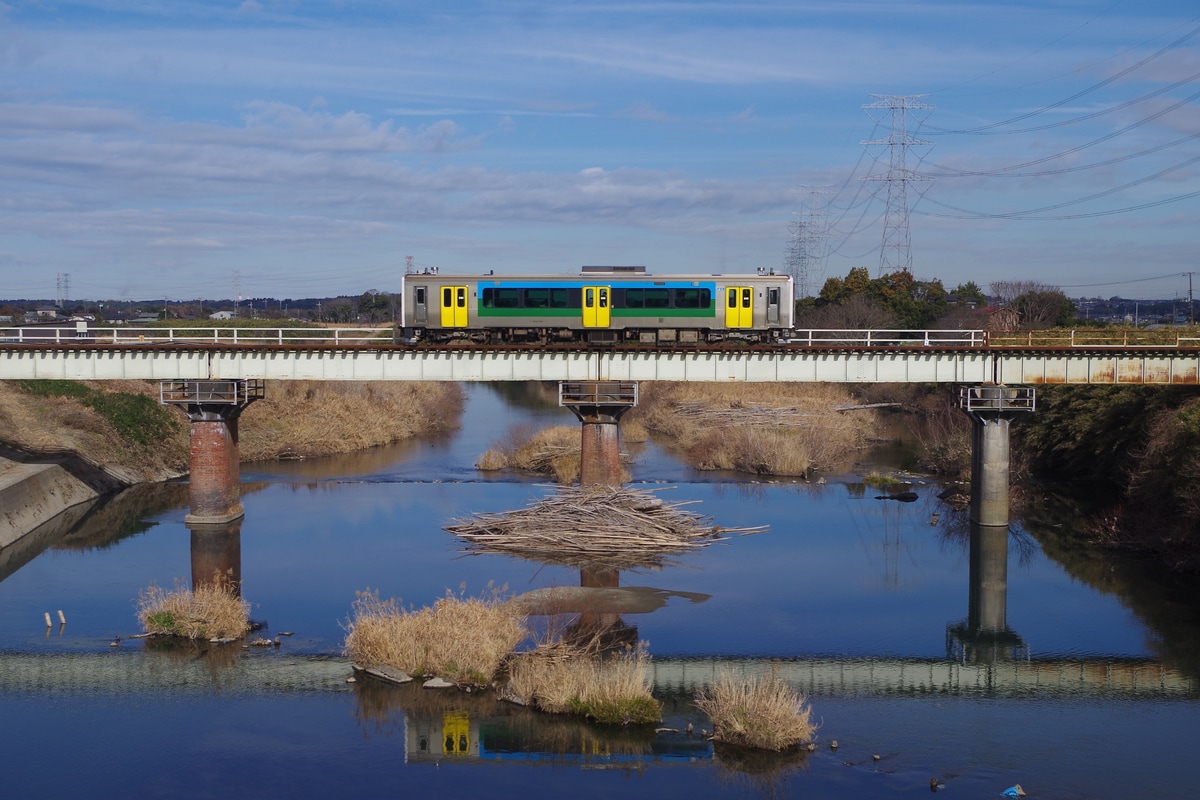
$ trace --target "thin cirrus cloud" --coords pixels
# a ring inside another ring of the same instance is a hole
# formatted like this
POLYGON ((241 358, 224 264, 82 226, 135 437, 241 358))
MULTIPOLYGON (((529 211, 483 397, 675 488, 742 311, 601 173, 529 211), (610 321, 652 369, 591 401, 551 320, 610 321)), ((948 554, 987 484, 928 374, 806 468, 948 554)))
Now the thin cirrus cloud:
POLYGON ((53 5, 7 0, 0 24, 0 264, 17 265, 23 294, 51 297, 55 274, 69 270, 80 287, 131 286, 130 271, 179 287, 238 270, 248 293, 281 294, 278 275, 316 291, 353 292, 402 266, 404 254, 444 269, 476 269, 490 257, 528 269, 561 269, 569 263, 643 263, 663 271, 779 267, 806 186, 821 186, 830 227, 827 274, 878 264, 886 183, 887 148, 862 145, 886 137, 894 123, 887 110, 863 113, 875 94, 921 96, 932 108, 909 132, 933 144, 910 153, 909 168, 941 176, 913 191, 913 268, 922 276, 985 283, 1021 268, 1040 278, 1080 284, 1070 273, 1126 274, 1129 252, 1151 252, 1167 272, 1191 256, 1180 230, 1197 217, 1195 203, 1142 211, 1118 227, 1087 216, 1181 195, 1200 176, 1185 138, 1200 114, 1188 84, 1115 113, 1080 119, 1200 72, 1200 49, 1186 41, 1126 75, 1123 71, 1183 34, 1194 14, 1183 1, 1084 9, 1068 2, 782 3, 659 2, 646 4, 454 2, 419 8, 364 0, 329 5, 257 0, 220 6, 193 2, 66 2, 53 5), (1061 203, 1065 219, 1022 224, 1003 215, 1061 203), (1010 166, 1044 158, 1053 175, 1012 177, 1010 166), (981 135, 951 134, 1027 115, 1033 118, 981 135), (1023 137, 1012 129, 1064 123, 1023 137), (1122 196, 1103 196, 1106 187, 1127 186, 1122 196), (1120 73, 1104 90, 1082 90, 1120 73))

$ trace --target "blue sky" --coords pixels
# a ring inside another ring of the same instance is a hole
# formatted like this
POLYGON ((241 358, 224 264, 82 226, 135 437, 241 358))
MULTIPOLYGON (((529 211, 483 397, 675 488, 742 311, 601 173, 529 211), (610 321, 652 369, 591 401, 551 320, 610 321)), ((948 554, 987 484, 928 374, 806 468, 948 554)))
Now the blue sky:
POLYGON ((1063 287, 1071 296, 1182 297, 1200 258, 1200 9, 1193 0, 839 2, 527 2, 234 0, 230 2, 0 0, 0 297, 54 298, 64 274, 70 299, 297 297, 396 290, 406 261, 447 272, 574 272, 582 264, 643 264, 658 273, 782 270, 793 222, 808 226, 810 290, 858 265, 877 272, 904 257, 896 243, 898 210, 908 207, 913 272, 946 283, 1033 280, 1063 287), (865 108, 880 97, 912 97, 909 113, 865 108), (900 116, 913 146, 863 145, 893 136, 900 116))

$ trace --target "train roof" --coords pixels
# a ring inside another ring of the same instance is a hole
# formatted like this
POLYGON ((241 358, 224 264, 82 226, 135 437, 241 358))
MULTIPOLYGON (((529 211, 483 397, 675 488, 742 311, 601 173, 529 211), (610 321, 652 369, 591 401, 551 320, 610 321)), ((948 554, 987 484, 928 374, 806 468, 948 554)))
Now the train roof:
POLYGON ((745 280, 771 278, 778 280, 791 280, 791 276, 783 273, 767 272, 745 273, 661 273, 639 272, 610 272, 592 271, 581 273, 503 273, 491 271, 487 273, 446 273, 434 272, 406 273, 404 278, 434 278, 464 280, 516 280, 520 281, 541 280, 627 280, 650 279, 661 281, 686 281, 720 279, 730 279, 745 280))

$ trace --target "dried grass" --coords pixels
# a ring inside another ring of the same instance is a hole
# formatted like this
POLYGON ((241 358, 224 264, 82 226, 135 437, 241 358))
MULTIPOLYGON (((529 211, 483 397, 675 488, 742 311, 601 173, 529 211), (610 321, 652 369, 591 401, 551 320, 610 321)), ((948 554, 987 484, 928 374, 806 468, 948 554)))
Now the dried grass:
POLYGON ((504 469, 508 466, 508 458, 506 454, 497 448, 490 448, 480 457, 476 463, 476 468, 482 471, 496 471, 504 469))
POLYGON ((802 476, 840 462, 869 443, 869 433, 879 428, 878 414, 873 409, 857 410, 850 414, 835 410, 854 406, 850 390, 835 384, 782 383, 757 385, 686 382, 652 382, 644 385, 633 418, 673 449, 681 451, 688 464, 699 469, 727 469, 766 475, 802 476))
MULTIPOLYGON (((515 426, 508 431, 503 441, 496 444, 481 456, 476 465, 480 470, 491 470, 509 468, 553 477, 558 484, 565 485, 578 481, 580 473, 582 434, 579 426, 559 425, 535 431, 528 426, 515 426)), ((621 425, 621 440, 627 440, 625 426, 621 425)), ((626 471, 621 478, 628 481, 629 476, 626 471)))
POLYGON ((652 695, 649 674, 649 656, 644 645, 613 655, 602 655, 593 648, 572 646, 559 640, 515 657, 510 664, 509 696, 521 703, 552 714, 574 714, 602 724, 644 724, 661 721, 661 708, 652 695))
POLYGON ((696 706, 712 719, 714 741, 757 750, 780 751, 812 741, 817 728, 811 719, 811 708, 803 696, 795 692, 775 675, 760 676, 752 680, 740 680, 729 674, 721 674, 716 684, 702 691, 696 699, 696 706))
POLYGON ((456 426, 463 404, 462 388, 456 383, 416 382, 267 381, 264 398, 249 405, 241 415, 239 427, 239 449, 243 462, 282 458, 305 458, 353 451, 392 443, 421 434, 447 430, 456 426))
POLYGON ((344 652, 362 667, 391 666, 413 675, 437 675, 463 686, 482 686, 491 682, 506 658, 527 635, 524 617, 512 603, 500 601, 498 592, 479 598, 465 598, 449 593, 432 606, 417 610, 403 608, 396 599, 380 600, 378 593, 368 590, 356 593, 352 619, 347 621, 344 652))
POLYGON ((250 605, 240 597, 236 586, 224 581, 218 581, 213 584, 190 590, 177 584, 174 590, 170 591, 153 585, 140 593, 138 600, 138 617, 146 633, 191 639, 240 638, 250 631, 250 605))
MULTIPOLYGON (((66 455, 75 456, 126 484, 169 479, 186 474, 188 461, 188 427, 181 414, 177 418, 178 424, 160 440, 145 444, 124 440, 110 420, 75 396, 43 396, 22 390, 18 381, 0 381, 0 442, 23 452, 42 455, 66 455)), ((109 398, 114 395, 139 395, 157 400, 157 383, 119 379, 115 381, 69 382, 109 398)))
POLYGON ((551 476, 560 484, 568 484, 578 479, 580 466, 581 433, 578 427, 562 425, 535 431, 526 426, 518 426, 509 430, 504 440, 491 448, 480 457, 476 467, 483 470, 495 470, 509 468, 551 476))

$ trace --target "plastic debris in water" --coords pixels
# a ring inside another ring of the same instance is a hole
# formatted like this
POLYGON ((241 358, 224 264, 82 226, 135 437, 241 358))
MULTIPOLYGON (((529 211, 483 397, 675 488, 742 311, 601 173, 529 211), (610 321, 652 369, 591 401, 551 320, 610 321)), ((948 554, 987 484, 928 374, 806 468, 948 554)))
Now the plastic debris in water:
POLYGON ((1026 793, 1020 785, 1019 783, 1003 791, 1001 794, 1007 797, 1025 797, 1026 793))

